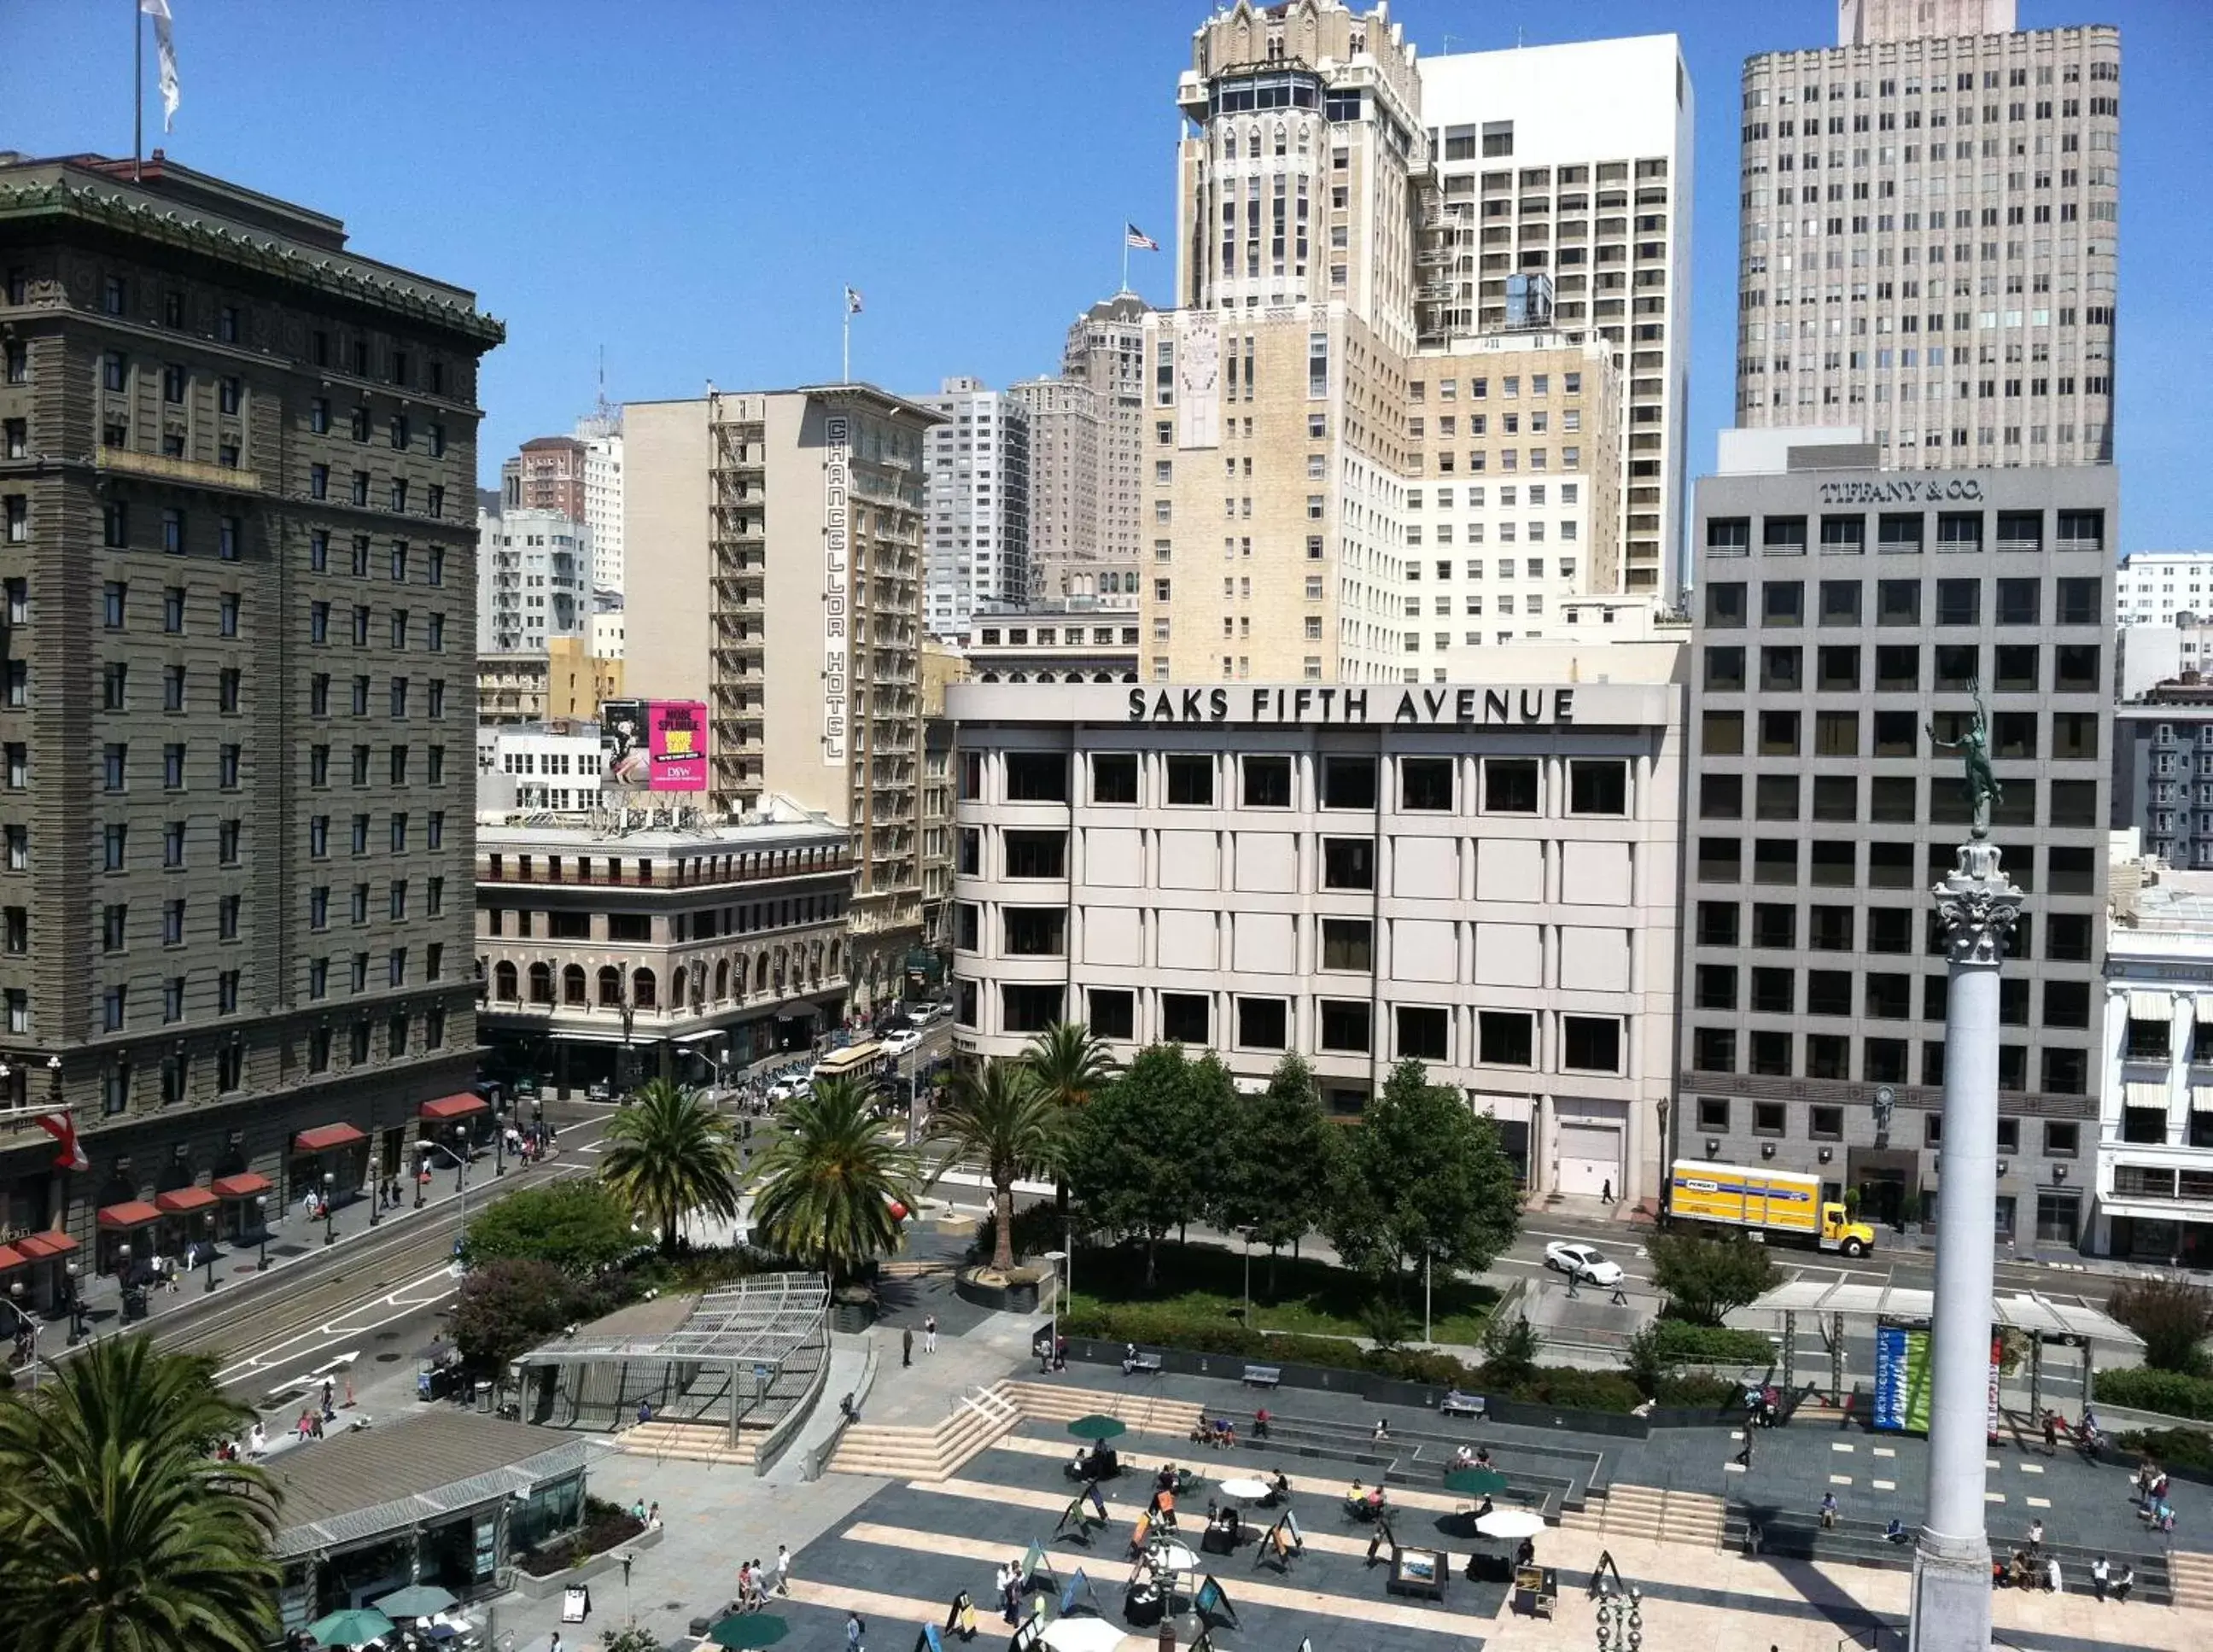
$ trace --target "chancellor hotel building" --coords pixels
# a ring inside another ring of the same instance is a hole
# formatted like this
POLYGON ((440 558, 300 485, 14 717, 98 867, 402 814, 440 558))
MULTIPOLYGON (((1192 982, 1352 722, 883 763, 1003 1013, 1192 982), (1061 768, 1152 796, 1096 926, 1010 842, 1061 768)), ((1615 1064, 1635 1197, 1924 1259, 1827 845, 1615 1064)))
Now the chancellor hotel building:
POLYGON ((0 1195, 6 1228, 101 1235, 96 1266, 240 1226, 265 1192, 274 1206, 311 1186, 351 1197, 372 1170, 395 1173, 418 1121, 479 1112, 471 947, 475 438, 478 358, 503 337, 468 291, 356 253, 338 221, 156 156, 141 166, 85 155, 38 161, 0 154, 0 488, 4 589, 0 989, 0 1195), (90 1168, 61 1174, 40 1113, 72 1113, 90 1168))
POLYGON ((1948 971, 1930 895, 1968 830, 1960 756, 1931 745, 1966 731, 1978 686, 1988 711, 1991 765, 2003 788, 1990 834, 2026 899, 2000 979, 1998 1232, 2016 1242, 2073 1246, 2083 1228, 2098 1127, 2096 1087, 2107 999, 2103 979, 2116 475, 2110 466, 1960 469, 1905 476, 1875 469, 1876 451, 1824 431, 1723 433, 1724 472, 1697 485, 1695 532, 1701 548, 1692 668, 1676 1155, 1818 1174, 1831 1198, 1854 1187, 1870 1221, 1932 1222, 1940 1161, 1948 971))
POLYGON ((1332 1112, 1355 1119, 1398 1059, 1413 1058, 1500 1122, 1508 1148, 1533 1188, 1633 1198, 1655 1195, 1673 1041, 1683 650, 1673 643, 1584 649, 1528 644, 1498 651, 1499 676, 1447 685, 954 685, 948 705, 960 730, 954 821, 954 1047, 966 1058, 1011 1057, 1056 1020, 1083 1020, 1120 1060, 1156 1040, 1216 1051, 1244 1085, 1259 1087, 1286 1052, 1310 1059, 1332 1112))

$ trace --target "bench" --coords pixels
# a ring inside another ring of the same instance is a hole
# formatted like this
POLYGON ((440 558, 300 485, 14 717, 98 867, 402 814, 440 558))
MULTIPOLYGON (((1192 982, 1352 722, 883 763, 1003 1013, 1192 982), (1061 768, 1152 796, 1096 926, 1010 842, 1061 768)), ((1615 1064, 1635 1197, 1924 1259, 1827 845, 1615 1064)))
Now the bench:
POLYGON ((1246 1386, 1270 1389, 1278 1387, 1281 1381, 1281 1369, 1278 1366, 1248 1363, 1243 1369, 1242 1381, 1246 1386))
POLYGON ((1125 1358, 1123 1366, 1124 1375, 1161 1375, 1164 1369, 1161 1356, 1156 1353, 1139 1352, 1125 1358))
POLYGON ((1460 1417, 1481 1419, 1486 1413, 1486 1402, 1484 1396, 1450 1389, 1439 1404, 1440 1415, 1450 1417, 1460 1417))

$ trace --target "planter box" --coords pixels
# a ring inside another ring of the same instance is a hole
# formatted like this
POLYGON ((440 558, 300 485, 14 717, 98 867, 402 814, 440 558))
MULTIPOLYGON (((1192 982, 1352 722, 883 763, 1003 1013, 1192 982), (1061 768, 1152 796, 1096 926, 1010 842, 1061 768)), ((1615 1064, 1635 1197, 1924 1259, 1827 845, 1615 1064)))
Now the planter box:
POLYGON ((849 1334, 864 1333, 875 1317, 875 1308, 873 1300, 859 1301, 833 1301, 832 1307, 832 1328, 833 1332, 849 1334))
POLYGON ((533 1600, 552 1599, 571 1584, 585 1582, 619 1567, 621 1554, 630 1551, 641 1551, 659 1545, 665 1532, 662 1527, 649 1527, 633 1538, 593 1556, 573 1568, 541 1576, 532 1575, 518 1564, 512 1568, 514 1588, 527 1598, 533 1600))
POLYGON ((963 1271, 954 1273, 954 1292, 960 1299, 990 1310, 1027 1314, 1038 1311, 1039 1288, 1036 1282, 1014 1283, 1003 1286, 986 1284, 963 1271))

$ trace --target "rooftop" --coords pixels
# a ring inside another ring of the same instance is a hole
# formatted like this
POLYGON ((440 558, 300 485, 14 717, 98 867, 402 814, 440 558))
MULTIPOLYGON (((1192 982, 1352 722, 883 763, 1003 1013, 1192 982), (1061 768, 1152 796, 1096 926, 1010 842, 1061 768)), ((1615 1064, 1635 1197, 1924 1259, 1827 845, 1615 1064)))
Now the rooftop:
MULTIPOLYGON (((845 829, 820 818, 735 823, 702 815, 696 825, 678 826, 650 826, 622 831, 611 820, 546 820, 509 824, 509 812, 480 813, 476 836, 480 850, 527 850, 542 847, 561 853, 619 844, 623 849, 704 851, 724 849, 746 851, 785 846, 808 847, 845 844, 850 836, 845 829)), ((637 809, 680 808, 683 794, 664 794, 655 802, 652 794, 643 794, 637 809)))

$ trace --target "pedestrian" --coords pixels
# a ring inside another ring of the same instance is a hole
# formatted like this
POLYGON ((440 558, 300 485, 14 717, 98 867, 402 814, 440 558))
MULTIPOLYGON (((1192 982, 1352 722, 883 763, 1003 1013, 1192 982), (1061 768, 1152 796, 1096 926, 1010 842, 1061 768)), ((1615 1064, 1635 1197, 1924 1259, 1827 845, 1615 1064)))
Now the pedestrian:
POLYGON ((789 1556, 787 1545, 779 1543, 775 1564, 776 1593, 780 1596, 789 1596, 789 1556))
POLYGON ((2101 1554, 2092 1564, 2091 1577, 2094 1599, 2102 1604, 2106 1597, 2110 1578, 2110 1569, 2107 1558, 2101 1554))
POLYGON ((1602 1181, 1601 1204, 1609 1205, 1613 1202, 1610 1177, 1602 1181))
POLYGON ((1840 1507, 1833 1492, 1825 1493, 1820 1505, 1820 1520, 1821 1527, 1826 1530, 1833 1530, 1837 1527, 1840 1507))
POLYGON ((912 1329, 909 1327, 902 1331, 902 1368, 911 1367, 914 1338, 912 1329))
POLYGON ((2135 1580, 2132 1564, 2125 1562, 2120 1576, 2112 1583, 2113 1595, 2116 1603, 2125 1603, 2133 1587, 2135 1580))
POLYGON ((1748 1472, 1752 1466, 1753 1449, 1753 1435, 1751 1418, 1747 1417, 1742 1436, 1742 1444, 1734 1460, 1748 1472))
POLYGON ((2047 1569, 2047 1587, 2049 1591, 2057 1594, 2064 1592, 2060 1564, 2055 1554, 2049 1559, 2047 1569))
POLYGON ((857 1611, 849 1611, 845 1629, 846 1644, 850 1652, 863 1652, 865 1625, 857 1611))
POLYGON ((661 1524, 661 1519, 659 1513, 659 1505, 656 1499, 649 1506, 647 1517, 648 1529, 658 1529, 661 1524))
POLYGON ((637 1405, 637 1423, 642 1425, 650 1423, 652 1419, 652 1408, 649 1399, 642 1399, 637 1405))
POLYGON ((546 1652, 563 1652, 562 1642, 558 1631, 555 1631, 550 1634, 546 1652))
POLYGON ((937 1322, 934 1314, 927 1315, 924 1321, 924 1350, 926 1354, 933 1354, 936 1351, 937 1322))
POLYGON ((2033 1556, 2042 1548, 2045 1529, 2040 1518, 2033 1518, 2027 1532, 2027 1542, 2030 1553, 2033 1556))
POLYGON ((2044 1416, 2042 1429, 2047 1456, 2056 1456, 2058 1439, 2058 1419, 2056 1412, 2047 1410, 2044 1416))
POLYGON ((738 1602, 742 1609, 751 1610, 755 1603, 755 1585, 751 1561, 741 1562, 738 1579, 738 1602))
POLYGON ((1373 1441, 1379 1442, 1387 1442, 1389 1437, 1387 1419, 1379 1417, 1375 1425, 1372 1436, 1373 1441))

